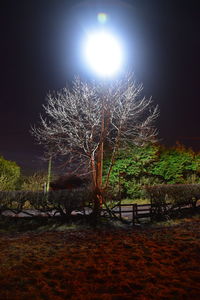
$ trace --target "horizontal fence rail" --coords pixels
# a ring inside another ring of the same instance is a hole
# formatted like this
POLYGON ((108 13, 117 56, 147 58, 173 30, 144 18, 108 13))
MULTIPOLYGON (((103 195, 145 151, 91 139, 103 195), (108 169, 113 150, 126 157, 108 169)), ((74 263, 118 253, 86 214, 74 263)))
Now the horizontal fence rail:
MULTIPOLYGON (((0 191, 0 215, 24 217, 25 216, 33 217, 38 215, 43 216, 51 216, 60 215, 69 217, 71 215, 77 214, 90 215, 94 209, 90 205, 93 200, 93 194, 90 189, 78 189, 75 191, 52 191, 48 193, 44 193, 41 191, 36 192, 26 191, 0 191)), ((101 210, 103 215, 117 218, 121 220, 130 221, 134 224, 138 223, 140 219, 149 218, 153 220, 157 218, 173 214, 184 208, 200 206, 200 202, 199 198, 190 197, 180 201, 171 203, 157 200, 147 204, 139 204, 135 203, 127 204, 122 204, 119 202, 111 208, 108 208, 105 202, 105 208, 101 210)))
POLYGON ((140 205, 133 203, 135 204, 125 204, 115 205, 111 210, 117 217, 118 215, 120 219, 122 219, 124 214, 131 214, 131 219, 133 224, 137 223, 141 218, 147 218, 151 217, 151 205, 149 204, 140 205))
MULTIPOLYGON (((118 204, 112 207, 111 210, 112 213, 116 218, 123 219, 125 214, 129 215, 129 220, 130 218, 133 225, 137 223, 139 223, 140 219, 149 218, 153 220, 156 214, 160 213, 160 209, 158 212, 158 207, 155 205, 150 203, 148 204, 139 204, 136 203, 132 204, 118 204)), ((179 207, 174 207, 172 203, 165 203, 165 205, 159 207, 162 211, 162 215, 164 215, 170 211, 175 211, 179 209, 188 208, 193 207, 192 204, 184 204, 177 206, 179 207)), ((103 210, 106 211, 106 209, 103 210)))

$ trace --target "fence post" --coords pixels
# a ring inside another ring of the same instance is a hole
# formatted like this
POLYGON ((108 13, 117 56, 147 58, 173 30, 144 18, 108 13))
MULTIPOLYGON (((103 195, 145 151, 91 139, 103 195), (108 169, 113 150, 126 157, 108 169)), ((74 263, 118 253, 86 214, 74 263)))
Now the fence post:
POLYGON ((121 205, 119 205, 119 214, 121 220, 121 205))
POLYGON ((138 207, 136 203, 135 205, 135 217, 137 221, 137 224, 139 222, 138 219, 138 207))
POLYGON ((132 208, 132 225, 135 225, 135 207, 133 203, 132 208))
POLYGON ((138 220, 137 214, 138 214, 137 202, 136 204, 132 204, 133 208, 133 212, 132 225, 135 225, 136 221, 137 220, 138 220))
POLYGON ((135 225, 135 215, 136 217, 135 210, 135 204, 132 204, 132 225, 135 225))
POLYGON ((153 199, 151 195, 150 198, 150 217, 151 223, 153 221, 153 217, 155 212, 153 210, 153 199))

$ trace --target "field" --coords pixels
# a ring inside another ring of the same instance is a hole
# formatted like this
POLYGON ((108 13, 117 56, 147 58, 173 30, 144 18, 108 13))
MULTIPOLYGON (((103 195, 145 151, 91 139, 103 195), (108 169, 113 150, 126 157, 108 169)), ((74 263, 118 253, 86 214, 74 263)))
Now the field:
POLYGON ((200 262, 199 258, 200 250, 200 217, 191 218, 185 219, 176 225, 162 227, 120 228, 103 228, 94 230, 90 228, 80 229, 65 229, 61 227, 57 230, 46 231, 0 232, 0 300, 51 299, 72 299, 89 300, 108 299, 112 300, 135 299, 194 299, 200 299, 200 262))

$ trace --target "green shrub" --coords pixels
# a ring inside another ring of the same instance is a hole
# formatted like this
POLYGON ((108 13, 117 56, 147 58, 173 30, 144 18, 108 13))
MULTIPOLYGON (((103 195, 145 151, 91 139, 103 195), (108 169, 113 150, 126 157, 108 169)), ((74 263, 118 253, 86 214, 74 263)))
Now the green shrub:
MULTIPOLYGON (((120 194, 122 198, 130 198, 135 199, 144 197, 143 187, 146 185, 171 184, 191 184, 200 183, 200 154, 196 153, 190 149, 187 149, 183 146, 178 144, 174 147, 168 148, 157 145, 147 145, 142 147, 136 146, 132 146, 120 151, 117 156, 110 177, 110 181, 109 190, 112 191, 114 197, 120 194)), ((105 159, 104 166, 104 182, 109 165, 109 154, 107 159, 105 159)))
POLYGON ((200 183, 200 159, 199 154, 195 154, 191 149, 187 149, 183 146, 179 144, 175 146, 177 147, 167 148, 160 147, 159 155, 157 160, 152 167, 152 174, 161 178, 164 183, 174 184, 179 183, 200 183))
POLYGON ((196 203, 200 198, 200 184, 174 184, 172 185, 168 184, 170 185, 166 185, 146 186, 145 189, 147 195, 150 199, 152 208, 152 213, 156 216, 161 216, 161 217, 167 213, 170 214, 173 210, 178 208, 179 209, 183 207, 184 206, 189 205, 193 207, 196 207, 196 203))
MULTIPOLYGON (((154 163, 158 158, 158 154, 159 148, 155 145, 147 145, 142 147, 136 146, 129 147, 125 149, 119 151, 114 164, 110 177, 110 189, 113 190, 113 194, 115 195, 120 192, 122 198, 130 198, 134 199, 139 198, 143 198, 143 192, 142 187, 147 184, 151 184, 154 182, 161 183, 155 176, 151 174, 151 168, 154 163)), ((105 175, 109 166, 109 159, 105 160, 104 169, 104 173, 105 175)), ((106 174, 104 178, 105 181, 106 174)))
POLYGON ((0 189, 1 191, 8 190, 14 190, 18 188, 19 187, 20 171, 20 167, 14 162, 6 160, 1 156, 0 157, 0 189))

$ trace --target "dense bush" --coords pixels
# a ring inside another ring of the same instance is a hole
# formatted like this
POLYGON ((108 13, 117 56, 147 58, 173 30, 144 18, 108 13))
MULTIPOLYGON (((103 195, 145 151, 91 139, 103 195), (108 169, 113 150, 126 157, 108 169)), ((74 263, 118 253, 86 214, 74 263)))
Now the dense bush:
MULTIPOLYGON (((155 180, 155 176, 150 176, 149 170, 154 162, 157 160, 158 150, 157 146, 149 145, 145 147, 137 147, 135 146, 120 150, 116 158, 110 177, 110 188, 113 192, 114 196, 120 193, 122 198, 137 198, 142 197, 143 192, 140 187, 146 184, 152 184, 155 180)), ((104 168, 104 174, 106 174, 108 169, 109 165, 106 159, 105 161, 104 168)), ((104 180, 106 176, 105 175, 104 180)))
POLYGON ((30 191, 0 191, 0 211, 1 215, 4 211, 10 210, 16 213, 23 212, 23 211, 30 214, 32 213, 35 214, 30 210, 36 210, 39 212, 50 213, 54 213, 58 212, 62 215, 69 216, 73 210, 83 209, 88 201, 92 200, 92 193, 90 189, 78 189, 70 191, 68 190, 50 191, 49 193, 45 193, 41 191, 36 192, 30 191))
POLYGON ((18 188, 20 176, 20 168, 15 162, 9 161, 0 156, 0 189, 1 191, 6 190, 14 190, 18 188))
POLYGON ((145 188, 147 195, 150 199, 152 208, 152 213, 156 216, 162 216, 164 214, 172 212, 175 209, 179 209, 187 205, 189 205, 193 207, 196 207, 196 203, 200 198, 200 184, 172 184, 174 185, 167 184, 169 185, 164 185, 146 186, 145 188))
POLYGON ((196 153, 190 149, 187 149, 179 144, 175 147, 169 148, 160 147, 158 158, 152 167, 151 171, 153 175, 160 177, 164 183, 176 184, 177 183, 200 183, 200 155, 196 153))
MULTIPOLYGON (((149 145, 142 147, 130 147, 124 150, 119 151, 119 152, 112 170, 110 178, 110 188, 114 195, 121 194, 121 198, 141 198, 145 197, 143 187, 146 185, 169 184, 174 184, 179 183, 185 184, 200 183, 200 154, 194 152, 190 149, 188 149, 178 144, 174 147, 168 148, 157 145, 149 145)), ((104 168, 104 174, 106 174, 109 165, 105 159, 104 168)))

